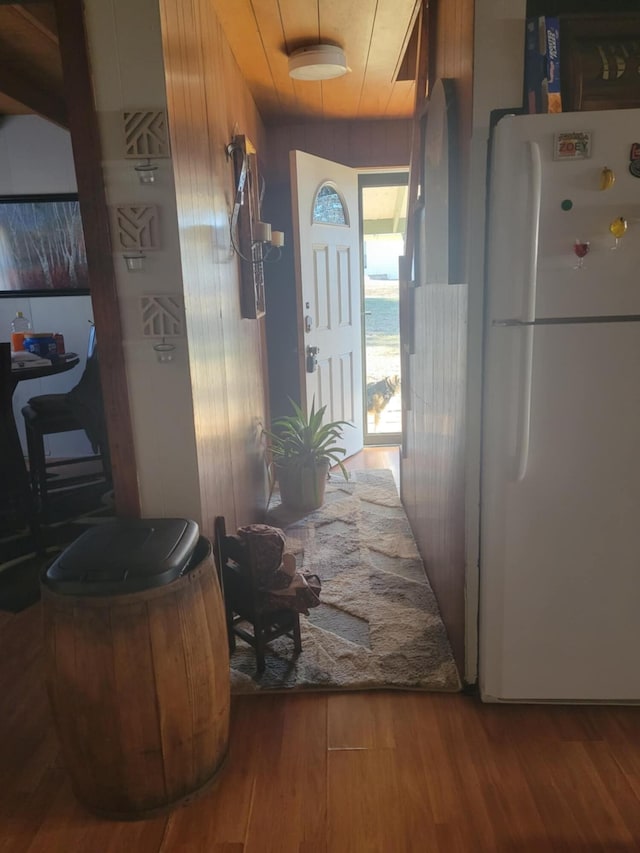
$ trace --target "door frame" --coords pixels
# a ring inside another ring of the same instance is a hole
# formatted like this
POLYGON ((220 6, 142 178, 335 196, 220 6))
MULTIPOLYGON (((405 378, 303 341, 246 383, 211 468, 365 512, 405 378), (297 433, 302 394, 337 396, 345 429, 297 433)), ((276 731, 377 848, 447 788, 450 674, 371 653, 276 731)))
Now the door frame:
POLYGON ((371 187, 400 186, 404 185, 408 187, 409 179, 409 171, 408 167, 358 170, 358 218, 361 271, 360 289, 362 321, 361 326, 361 335, 363 382, 363 396, 362 401, 364 424, 364 447, 371 446, 391 446, 400 445, 402 441, 402 432, 396 433, 369 434, 367 426, 366 381, 366 333, 364 279, 364 226, 362 196, 363 189, 371 187))

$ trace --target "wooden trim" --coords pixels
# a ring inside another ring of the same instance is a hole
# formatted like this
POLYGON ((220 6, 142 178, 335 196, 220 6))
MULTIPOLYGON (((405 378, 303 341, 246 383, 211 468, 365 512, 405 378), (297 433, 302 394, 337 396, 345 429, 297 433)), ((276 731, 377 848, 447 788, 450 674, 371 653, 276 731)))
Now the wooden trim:
POLYGON ((409 177, 405 242, 405 252, 400 262, 400 334, 403 390, 402 399, 402 437, 401 452, 403 460, 407 458, 408 412, 412 409, 411 388, 411 356, 415 351, 415 314, 414 271, 417 215, 423 202, 418 197, 418 187, 422 185, 423 120, 429 87, 430 69, 433 63, 431 47, 431 12, 436 0, 422 0, 418 28, 418 65, 416 75, 415 99, 409 177))
POLYGON ((58 42, 57 31, 51 28, 55 26, 55 15, 52 6, 43 4, 35 4, 29 3, 28 7, 24 6, 16 7, 15 12, 25 19, 43 35, 58 47, 58 42))
POLYGON ((393 81, 414 81, 416 76, 419 41, 420 22, 419 17, 421 3, 416 3, 411 23, 408 29, 404 44, 392 76, 393 81))
POLYGON ((54 0, 64 77, 64 86, 86 247, 94 318, 100 339, 100 371, 108 431, 116 509, 118 516, 139 517, 140 511, 136 463, 124 355, 122 343, 123 338, 111 244, 109 218, 101 165, 101 146, 98 122, 93 96, 82 0, 54 0))
MULTIPOLYGON (((405 243, 405 255, 410 269, 412 267, 415 249, 415 214, 419 201, 417 197, 422 178, 423 123, 422 119, 425 108, 429 86, 429 71, 432 64, 430 38, 431 30, 430 23, 431 5, 427 0, 423 0, 422 8, 420 13, 418 51, 418 63, 415 94, 415 100, 409 178, 407 225, 405 243)), ((436 0, 430 0, 434 5, 436 0)))
POLYGON ((0 66, 0 90, 10 98, 61 127, 67 127, 68 123, 66 106, 63 99, 57 97, 53 92, 44 90, 22 77, 18 77, 12 69, 0 66))
POLYGON ((22 111, 33 112, 62 127, 67 127, 66 106, 62 89, 62 72, 52 4, 29 4, 25 6, 16 4, 0 5, 0 25, 3 61, 0 65, 0 90, 6 97, 22 107, 22 111))

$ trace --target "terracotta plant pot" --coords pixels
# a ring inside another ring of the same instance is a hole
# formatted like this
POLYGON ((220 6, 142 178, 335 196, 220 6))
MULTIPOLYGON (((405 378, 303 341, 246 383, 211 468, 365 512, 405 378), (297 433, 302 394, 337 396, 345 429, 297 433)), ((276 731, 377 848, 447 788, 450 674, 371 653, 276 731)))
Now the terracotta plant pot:
POLYGON ((318 508, 323 504, 327 478, 330 465, 329 460, 322 460, 316 464, 315 468, 295 466, 276 466, 276 474, 280 489, 281 502, 286 508, 294 510, 313 510, 318 508))

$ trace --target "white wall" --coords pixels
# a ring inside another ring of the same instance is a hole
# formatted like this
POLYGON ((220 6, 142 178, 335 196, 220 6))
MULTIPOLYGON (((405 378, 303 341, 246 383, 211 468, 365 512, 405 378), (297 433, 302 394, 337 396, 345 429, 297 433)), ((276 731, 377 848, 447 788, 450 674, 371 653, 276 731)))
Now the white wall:
POLYGON ((522 102, 524 59, 524 22, 526 14, 526 0, 475 0, 475 18, 473 121, 471 154, 469 284, 468 297, 468 362, 466 488, 466 679, 474 682, 477 671, 477 635, 476 630, 478 605, 479 522, 481 433, 482 355, 484 267, 486 161, 491 109, 519 107, 522 102))
POLYGON ((182 276, 172 164, 170 159, 157 159, 157 176, 154 185, 141 186, 133 167, 136 162, 123 158, 122 111, 126 109, 160 109, 166 107, 161 34, 157 0, 85 0, 85 14, 95 99, 100 128, 105 186, 109 205, 139 203, 157 204, 159 208, 161 249, 147 253, 144 271, 128 273, 122 255, 114 252, 119 302, 123 327, 123 342, 136 455, 141 510, 144 516, 186 516, 201 522, 201 507, 188 353, 186 336, 173 339, 176 348, 173 362, 160 364, 152 347, 157 341, 143 338, 140 297, 150 294, 174 294, 182 297, 182 276))
MULTIPOLYGON (((17 116, 5 118, 0 124, 0 195, 17 195, 70 192, 76 192, 76 181, 69 134, 64 130, 37 116, 17 116)), ((71 389, 79 380, 84 367, 92 309, 90 296, 62 296, 32 297, 21 295, 0 296, 0 341, 10 340, 11 321, 20 310, 31 320, 33 330, 63 332, 66 349, 82 356, 80 364, 65 374, 19 383, 14 394, 14 414, 25 452, 26 447, 21 409, 30 397, 41 394, 63 393, 71 389)), ((91 453, 91 446, 83 432, 48 436, 44 443, 48 454, 57 457, 86 455, 91 453)))
POLYGON ((4 118, 0 124, 0 195, 70 192, 76 192, 76 181, 69 134, 64 130, 37 116, 14 116, 4 118))

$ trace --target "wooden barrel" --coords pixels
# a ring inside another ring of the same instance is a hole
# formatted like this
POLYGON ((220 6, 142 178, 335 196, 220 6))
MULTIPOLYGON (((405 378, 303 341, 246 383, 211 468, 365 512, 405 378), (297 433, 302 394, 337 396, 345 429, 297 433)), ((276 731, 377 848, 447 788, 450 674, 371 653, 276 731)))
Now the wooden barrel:
POLYGON ((202 558, 192 570, 169 584, 136 593, 94 598, 58 594, 42 584, 47 687, 64 759, 76 797, 91 810, 104 816, 125 819, 146 817, 189 798, 212 781, 222 765, 227 751, 230 695, 228 651, 224 610, 210 542, 201 536, 202 558))

